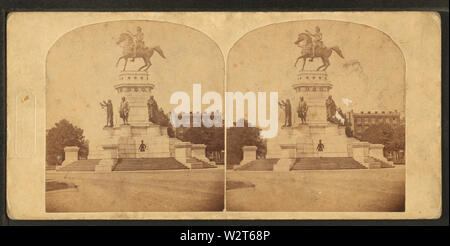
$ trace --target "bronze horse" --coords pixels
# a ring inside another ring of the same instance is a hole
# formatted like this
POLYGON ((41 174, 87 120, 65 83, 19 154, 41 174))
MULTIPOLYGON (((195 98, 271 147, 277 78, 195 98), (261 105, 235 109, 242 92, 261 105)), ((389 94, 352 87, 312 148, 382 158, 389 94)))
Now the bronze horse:
POLYGON ((125 63, 123 68, 122 71, 125 71, 128 61, 129 58, 142 58, 144 61, 145 65, 144 65, 137 70, 140 72, 143 68, 146 72, 152 64, 150 60, 155 50, 161 57, 166 58, 163 52, 159 46, 156 46, 151 48, 145 47, 141 49, 137 49, 136 51, 136 55, 134 55, 134 53, 133 49, 135 44, 134 45, 133 37, 128 33, 122 33, 119 37, 118 41, 117 42, 118 45, 123 42, 125 42, 125 44, 123 48, 122 56, 118 58, 117 63, 116 61, 116 66, 118 66, 118 64, 121 59, 125 59, 125 63))
POLYGON ((303 48, 301 54, 297 59, 294 66, 297 66, 298 61, 303 58, 303 63, 302 70, 304 70, 305 64, 307 58, 315 58, 317 57, 322 59, 323 65, 319 66, 316 70, 319 71, 323 67, 322 71, 326 70, 330 64, 329 58, 334 50, 341 58, 344 58, 342 52, 338 46, 334 46, 330 48, 323 46, 316 46, 315 48, 314 55, 312 50, 313 44, 311 36, 305 33, 300 33, 297 40, 295 43, 298 46, 303 48), (303 41, 307 42, 303 47, 299 44, 303 41))

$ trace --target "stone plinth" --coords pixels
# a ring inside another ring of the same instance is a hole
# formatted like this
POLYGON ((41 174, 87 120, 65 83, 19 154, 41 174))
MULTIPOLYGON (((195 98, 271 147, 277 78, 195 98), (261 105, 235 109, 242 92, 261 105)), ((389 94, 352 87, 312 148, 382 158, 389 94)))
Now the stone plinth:
POLYGON ((255 146, 244 146, 243 148, 242 146, 243 155, 243 159, 240 163, 240 165, 242 165, 251 161, 256 160, 256 153, 257 147, 255 146))
POLYGON ((202 144, 192 144, 191 149, 192 157, 196 158, 202 161, 214 166, 216 165, 215 162, 209 160, 206 156, 206 145, 202 144))
POLYGON ((61 167, 65 166, 69 164, 78 160, 78 157, 79 147, 75 146, 68 146, 64 148, 65 155, 65 159, 63 163, 62 162, 61 167))
POLYGON ((120 96, 120 98, 125 97, 128 102, 129 106, 129 112, 128 123, 136 125, 143 124, 145 125, 148 121, 148 115, 147 102, 152 94, 151 92, 154 87, 154 83, 150 81, 149 75, 145 72, 121 72, 119 75, 119 83, 114 86, 114 87, 120 96))
POLYGON ((182 163, 190 168, 191 168, 189 160, 192 156, 191 148, 192 144, 188 142, 181 142, 175 144, 175 159, 182 163))
POLYGON ((117 163, 118 159, 118 145, 114 144, 106 144, 102 146, 104 154, 104 158, 95 166, 95 172, 111 172, 117 163))
POLYGON ((368 160, 369 155, 369 151, 370 143, 366 142, 354 142, 352 145, 352 155, 354 159, 363 165, 367 167, 369 167, 368 160))
POLYGON ((382 144, 370 144, 369 149, 369 156, 376 158, 380 160, 381 160, 385 159, 383 153, 384 145, 382 144))
POLYGON ((113 128, 109 127, 104 129, 106 132, 107 137, 105 138, 104 143, 111 144, 118 144, 118 152, 119 158, 141 158, 164 157, 174 157, 174 148, 171 156, 170 147, 170 142, 169 137, 167 134, 167 127, 162 127, 152 123, 147 123, 140 125, 122 125, 113 128), (142 140, 147 147, 144 152, 140 152, 139 147, 142 140))
POLYGON ((281 156, 277 163, 273 166, 273 171, 282 171, 282 172, 291 170, 296 160, 296 144, 282 144, 280 145, 281 151, 281 156))
MULTIPOLYGON (((299 97, 303 97, 308 106, 307 119, 307 124, 325 124, 327 123, 325 102, 329 95, 332 85, 328 80, 327 72, 322 71, 299 71, 296 82, 292 86, 299 96, 299 97)), ((295 110, 299 104, 295 105, 295 110)))

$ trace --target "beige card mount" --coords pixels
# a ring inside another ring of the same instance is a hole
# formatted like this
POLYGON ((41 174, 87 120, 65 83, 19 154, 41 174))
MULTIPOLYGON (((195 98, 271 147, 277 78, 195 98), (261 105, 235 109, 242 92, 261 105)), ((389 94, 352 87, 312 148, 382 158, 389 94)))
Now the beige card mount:
POLYGON ((227 12, 104 13, 86 12, 17 12, 9 14, 7 24, 7 210, 10 219, 50 220, 73 219, 411 219, 433 219, 441 216, 441 53, 440 16, 430 12, 259 12, 251 13, 227 12))

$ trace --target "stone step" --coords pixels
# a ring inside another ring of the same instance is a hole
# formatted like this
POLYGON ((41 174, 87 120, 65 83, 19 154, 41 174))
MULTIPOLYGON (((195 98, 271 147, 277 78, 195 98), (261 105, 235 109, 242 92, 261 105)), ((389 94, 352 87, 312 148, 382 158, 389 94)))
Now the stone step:
POLYGON ((100 159, 90 159, 86 160, 79 160, 69 164, 63 167, 57 169, 57 171, 94 171, 95 169, 95 165, 97 165, 100 161, 100 159))
POLYGON ((368 157, 367 160, 369 163, 369 168, 393 168, 394 166, 390 164, 377 159, 373 157, 368 157))
POLYGON ((194 157, 191 158, 197 160, 197 162, 200 162, 202 166, 202 168, 216 168, 216 166, 214 165, 212 165, 209 163, 194 157))
POLYGON ((129 171, 150 170, 162 170, 183 169, 187 169, 183 164, 171 157, 165 158, 128 158, 120 159, 118 163, 112 171, 129 171))
POLYGON ((271 158, 269 159, 258 159, 242 165, 243 166, 237 166, 235 170, 242 171, 271 171, 273 170, 273 166, 277 163, 279 159, 275 158, 271 158))
POLYGON ((366 168, 351 157, 306 157, 304 158, 298 158, 293 166, 292 170, 328 170, 349 169, 364 169, 366 168))

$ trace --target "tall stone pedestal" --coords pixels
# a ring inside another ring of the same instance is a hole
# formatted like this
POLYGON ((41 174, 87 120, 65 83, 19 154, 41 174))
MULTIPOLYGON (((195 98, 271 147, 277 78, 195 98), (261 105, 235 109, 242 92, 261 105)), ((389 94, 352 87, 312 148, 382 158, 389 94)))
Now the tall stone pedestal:
POLYGON ((308 106, 306 124, 301 124, 291 127, 279 129, 279 133, 276 138, 268 140, 267 158, 283 158, 282 145, 295 145, 296 158, 307 157, 349 157, 348 144, 354 141, 354 139, 347 138, 345 134, 345 127, 327 122, 327 116, 326 101, 333 86, 328 79, 327 73, 323 71, 300 71, 295 82, 292 86, 296 93, 296 97, 291 101, 294 101, 294 117, 298 117, 296 112, 301 96, 308 106), (326 146, 322 152, 316 151, 320 140, 326 146))
POLYGON ((128 121, 130 125, 145 125, 148 121, 148 117, 147 102, 152 94, 151 92, 154 87, 154 83, 151 82, 149 75, 145 72, 123 72, 119 74, 119 83, 114 86, 117 92, 120 96, 120 98, 125 97, 128 102, 129 106, 129 116, 128 121))
POLYGON ((298 73, 296 82, 292 86, 295 91, 299 97, 303 97, 306 102, 308 106, 307 119, 307 124, 327 124, 326 109, 325 102, 329 95, 329 92, 332 88, 332 84, 328 80, 328 76, 326 72, 322 71, 303 71, 298 73))
POLYGON ((383 146, 360 142, 356 139, 352 138, 348 138, 345 134, 345 127, 334 124, 327 121, 327 116, 326 101, 332 88, 332 84, 328 79, 327 73, 322 71, 300 71, 295 81, 292 86, 296 93, 296 97, 290 100, 294 102, 293 117, 297 117, 296 112, 301 96, 308 105, 306 124, 297 124, 296 126, 280 128, 278 132, 278 136, 272 139, 268 139, 267 146, 267 153, 266 158, 279 158, 278 162, 274 167, 274 171, 289 171, 296 158, 311 157, 352 157, 363 165, 369 168, 375 167, 372 160, 369 157, 385 162, 382 153, 383 146), (324 146, 323 151, 318 151, 317 147, 321 141, 324 146))
MULTIPOLYGON (((76 165, 92 164, 92 160, 96 160, 95 172, 110 172, 114 170, 149 170, 153 168, 152 164, 156 163, 155 168, 160 169, 165 169, 160 164, 167 161, 168 169, 175 168, 181 164, 192 169, 199 168, 214 167, 215 163, 210 161, 205 156, 205 152, 206 146, 201 144, 192 145, 190 142, 182 142, 175 138, 170 138, 167 133, 168 127, 156 124, 150 122, 147 102, 152 95, 152 90, 155 88, 154 83, 146 72, 132 72, 128 71, 119 73, 118 82, 114 87, 120 98, 120 102, 113 102, 115 115, 120 112, 120 105, 124 98, 128 105, 128 124, 123 124, 122 118, 116 119, 115 127, 103 127, 102 136, 96 144, 90 148, 89 160, 78 161, 76 165), (175 160, 181 163, 174 164, 175 160), (128 159, 141 159, 139 160, 126 160, 128 159), (146 165, 145 169, 142 165, 146 165)), ((66 156, 63 166, 74 162, 78 160, 78 152, 79 148, 75 146, 69 146, 65 148, 66 156)))
MULTIPOLYGON (((115 127, 103 127, 104 135, 100 151, 96 151, 95 155, 96 159, 100 159, 99 163, 95 168, 95 172, 109 172, 113 170, 115 165, 122 160, 129 159, 174 158, 189 168, 203 168, 203 162, 211 163, 205 156, 205 145, 193 145, 179 141, 178 139, 170 138, 167 133, 167 127, 152 123, 149 120, 148 108, 147 103, 151 96, 154 85, 149 76, 146 72, 121 72, 118 78, 118 82, 114 87, 121 99, 124 98, 128 103, 129 110, 128 119, 128 124, 122 124, 122 118, 117 122, 115 127)), ((115 102, 114 112, 119 112, 121 102, 115 102)), ((151 159, 147 161, 151 164, 151 159)))

